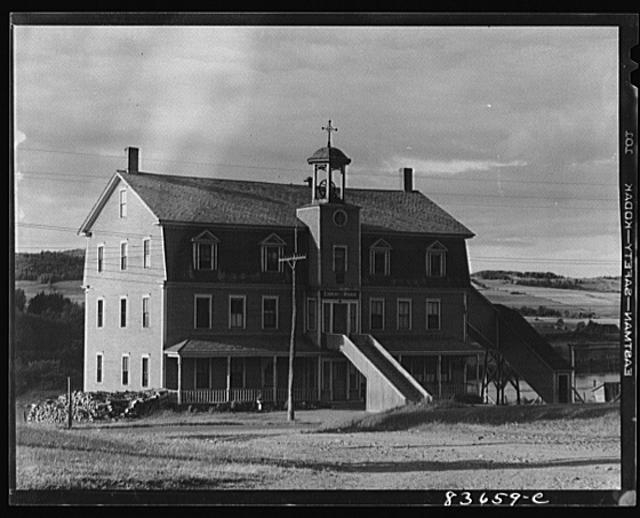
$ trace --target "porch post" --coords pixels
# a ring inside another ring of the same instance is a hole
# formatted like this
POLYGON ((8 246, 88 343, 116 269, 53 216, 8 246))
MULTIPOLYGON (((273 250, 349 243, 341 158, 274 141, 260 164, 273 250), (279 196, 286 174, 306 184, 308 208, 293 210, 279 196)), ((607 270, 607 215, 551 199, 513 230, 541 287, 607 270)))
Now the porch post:
POLYGON ((178 355, 177 360, 177 404, 181 406, 182 400, 182 393, 181 395, 182 387, 182 359, 180 355, 178 355))
POLYGON ((227 360, 226 381, 226 398, 227 402, 230 402, 231 388, 231 357, 227 355, 227 360))
POLYGON ((321 355, 318 355, 317 374, 317 398, 319 402, 321 399, 322 380, 321 377, 321 364, 322 360, 321 355))
MULTIPOLYGON (((479 377, 479 361, 480 355, 478 354, 476 354, 476 391, 478 387, 478 383, 480 382, 479 377)), ((481 397, 483 397, 483 394, 480 394, 481 397)))
POLYGON ((273 381, 273 399, 274 405, 276 404, 277 400, 277 356, 274 356, 273 359, 272 373, 273 381))
POLYGON ((437 374, 438 392, 438 398, 441 399, 442 397, 442 381, 441 376, 442 360, 442 356, 440 353, 438 356, 437 374))
POLYGON ((467 377, 468 371, 467 364, 467 360, 464 356, 463 359, 464 362, 463 367, 463 382, 464 394, 468 393, 467 392, 467 377))
POLYGON ((347 396, 346 398, 348 402, 351 398, 350 397, 350 377, 351 365, 349 361, 350 360, 347 360, 346 377, 346 392, 347 396))
POLYGON ((213 358, 209 358, 208 360, 209 364, 209 370, 208 368, 209 377, 208 384, 208 388, 211 390, 213 386, 212 380, 213 374, 212 370, 213 372, 212 362, 213 358))

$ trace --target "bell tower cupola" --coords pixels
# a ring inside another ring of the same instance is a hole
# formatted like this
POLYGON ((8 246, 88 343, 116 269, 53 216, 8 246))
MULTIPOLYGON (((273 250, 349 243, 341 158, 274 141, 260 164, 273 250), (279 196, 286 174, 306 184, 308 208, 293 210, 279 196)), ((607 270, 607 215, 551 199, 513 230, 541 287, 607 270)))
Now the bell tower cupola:
POLYGON ((307 161, 313 167, 313 173, 311 179, 312 199, 312 203, 345 203, 346 172, 347 166, 352 161, 339 149, 332 146, 331 137, 332 132, 337 132, 337 128, 332 125, 332 120, 329 120, 327 126, 322 127, 322 130, 327 132, 328 136, 327 146, 317 150, 307 161))

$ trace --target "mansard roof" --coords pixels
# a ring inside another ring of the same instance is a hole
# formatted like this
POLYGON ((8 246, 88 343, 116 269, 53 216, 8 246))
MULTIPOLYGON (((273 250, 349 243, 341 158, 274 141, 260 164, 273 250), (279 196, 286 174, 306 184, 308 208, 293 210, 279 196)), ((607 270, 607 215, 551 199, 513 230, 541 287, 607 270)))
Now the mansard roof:
MULTIPOLYGON (((308 185, 300 185, 159 174, 139 172, 135 174, 115 174, 118 178, 130 186, 161 223, 182 223, 289 227, 302 226, 296 216, 296 209, 309 203, 310 194, 308 185)), ((348 202, 361 208, 361 223, 363 232, 398 232, 452 235, 467 238, 474 235, 471 231, 419 191, 406 192, 401 190, 361 189, 349 188, 345 191, 348 202)), ((95 217, 90 214, 80 231, 88 231, 95 217)), ((93 210, 99 210, 101 204, 97 203, 93 210)), ((102 196, 109 195, 107 188, 102 196)), ((111 181, 114 189, 117 182, 111 181)))

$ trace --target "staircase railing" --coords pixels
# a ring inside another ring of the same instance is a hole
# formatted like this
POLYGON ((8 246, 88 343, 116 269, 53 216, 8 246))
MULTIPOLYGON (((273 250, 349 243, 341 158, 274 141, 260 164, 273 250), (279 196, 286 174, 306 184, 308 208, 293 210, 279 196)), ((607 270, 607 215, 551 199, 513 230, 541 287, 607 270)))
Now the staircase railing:
MULTIPOLYGON (((556 371, 549 363, 536 349, 535 345, 532 344, 530 339, 521 335, 521 341, 525 343, 530 351, 542 362, 553 371, 556 371)), ((510 323, 500 316, 498 311, 498 317, 501 323, 511 330, 512 333, 517 334, 517 332, 510 323)), ((519 323, 517 324, 530 326, 523 317, 524 323, 519 323)), ((536 333, 538 333, 533 329, 531 330, 536 333)), ((512 311, 508 307, 507 310, 512 311)), ((517 316, 521 316, 520 315, 516 313, 517 316)), ((543 340, 542 336, 540 339, 543 340)))
POLYGON ((358 335, 365 337, 370 345, 376 349, 423 397, 429 401, 432 401, 433 397, 431 395, 393 356, 371 335, 358 335))

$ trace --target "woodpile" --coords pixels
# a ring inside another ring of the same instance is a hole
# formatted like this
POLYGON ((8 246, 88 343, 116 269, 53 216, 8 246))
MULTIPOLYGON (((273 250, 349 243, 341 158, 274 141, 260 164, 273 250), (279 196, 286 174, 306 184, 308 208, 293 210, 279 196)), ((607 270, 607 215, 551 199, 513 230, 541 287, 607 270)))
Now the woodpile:
MULTIPOLYGON (((160 408, 162 404, 168 401, 168 390, 149 390, 140 392, 86 392, 76 391, 72 392, 72 414, 74 422, 88 422, 126 418, 133 418, 148 414, 160 408)), ((59 423, 66 423, 68 419, 68 408, 67 395, 63 394, 56 399, 50 399, 28 405, 25 409, 25 421, 30 422, 59 423)))

